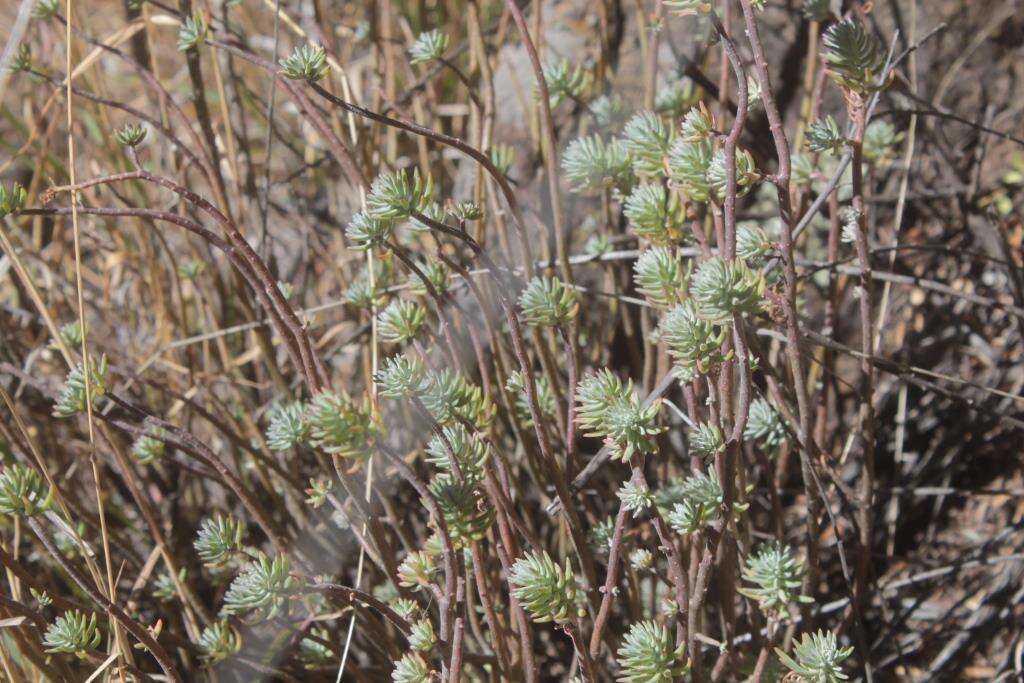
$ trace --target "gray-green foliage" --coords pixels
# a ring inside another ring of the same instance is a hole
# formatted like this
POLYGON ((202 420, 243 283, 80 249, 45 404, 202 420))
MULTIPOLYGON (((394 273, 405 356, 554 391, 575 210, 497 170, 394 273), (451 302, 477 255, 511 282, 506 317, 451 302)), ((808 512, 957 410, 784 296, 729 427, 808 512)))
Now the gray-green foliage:
POLYGON ((677 302, 684 293, 686 285, 686 275, 682 262, 671 248, 663 246, 656 246, 642 252, 634 265, 634 280, 638 291, 657 307, 666 308, 677 302))
POLYGON ((657 683, 677 680, 684 674, 684 644, 675 647, 671 631, 665 626, 651 620, 634 623, 627 633, 617 653, 617 661, 621 670, 616 680, 626 683, 657 683))
POLYGON ((395 344, 401 344, 412 340, 418 335, 426 319, 426 310, 413 300, 395 299, 378 314, 377 321, 378 334, 383 341, 395 344))
POLYGON ((625 192, 632 187, 634 180, 630 159, 620 142, 614 139, 606 142, 597 134, 575 139, 565 150, 562 160, 562 168, 566 178, 574 187, 575 191, 599 191, 616 188, 625 192))
POLYGON ((219 513, 203 520, 193 545, 201 561, 209 567, 218 567, 226 564, 244 551, 245 528, 243 524, 231 516, 224 516, 219 513))
POLYGON ((431 62, 443 57, 450 41, 448 35, 436 29, 422 32, 409 50, 410 63, 414 64, 431 62))
POLYGON ((491 454, 490 446, 475 433, 471 433, 462 423, 455 423, 443 427, 440 435, 433 435, 426 448, 426 460, 441 470, 447 472, 451 471, 451 459, 452 453, 463 475, 478 481, 484 477, 484 469, 491 454))
POLYGON ((673 145, 669 152, 668 163, 671 178, 686 195, 694 202, 703 202, 708 200, 711 195, 711 187, 709 181, 708 174, 714 155, 714 148, 708 140, 687 141, 680 137, 673 145))
POLYGON ((854 92, 862 93, 870 89, 881 67, 882 52, 877 39, 867 31, 860 21, 852 17, 832 25, 826 32, 823 39, 824 53, 830 75, 843 87, 854 92))
POLYGON ((413 653, 408 653, 400 659, 396 661, 391 676, 393 683, 429 683, 431 676, 431 671, 428 665, 419 654, 413 653))
POLYGON ((282 610, 297 587, 297 582, 290 574, 290 562, 282 554, 272 558, 260 552, 256 557, 244 566, 232 582, 224 596, 223 613, 230 615, 251 615, 260 620, 272 618, 282 610))
POLYGON ((418 169, 414 169, 411 174, 403 170, 380 174, 373 180, 366 202, 366 213, 373 218, 387 220, 398 220, 410 218, 416 213, 422 213, 432 200, 433 192, 433 181, 428 175, 425 180, 420 174, 418 169))
POLYGON ((22 517, 32 516, 45 511, 49 508, 51 501, 51 492, 42 475, 35 469, 19 464, 15 464, 4 467, 0 474, 0 514, 22 517))
POLYGON ((846 143, 844 136, 840 132, 838 124, 830 114, 814 122, 808 127, 806 135, 808 147, 812 152, 827 153, 838 156, 846 143))
POLYGON ((305 444, 309 437, 309 424, 307 419, 305 406, 298 401, 276 406, 271 412, 269 424, 265 434, 268 447, 275 451, 285 451, 305 444))
POLYGON ((572 623, 578 617, 577 592, 576 580, 570 562, 566 559, 564 566, 559 566, 545 551, 534 551, 517 560, 511 569, 509 580, 513 595, 536 622, 572 623))
POLYGON ((231 657, 241 649, 242 641, 240 634, 227 620, 221 619, 204 628, 199 638, 198 645, 203 657, 209 661, 214 663, 223 661, 231 657))
POLYGON ((798 595, 804 572, 804 564, 795 558, 788 546, 776 542, 762 544, 754 553, 747 557, 741 576, 747 584, 739 589, 740 593, 758 602, 761 608, 767 612, 777 613, 782 612, 792 603, 797 601, 808 602, 812 599, 798 595))
POLYGON ((760 312, 763 304, 763 296, 766 286, 763 276, 752 271, 742 259, 728 261, 718 256, 702 263, 695 274, 691 284, 691 292, 702 316, 713 321, 729 320, 734 315, 754 314, 760 312))
POLYGON ((624 202, 623 212, 635 234, 657 245, 667 245, 679 239, 684 223, 684 218, 677 195, 659 183, 637 185, 624 202))
POLYGON ((703 526, 719 517, 723 494, 717 475, 713 471, 707 474, 701 473, 694 474, 674 483, 668 490, 664 491, 660 503, 673 503, 666 520, 672 528, 683 534, 689 534, 700 530, 703 526))
POLYGON ((97 649, 102 641, 102 636, 97 625, 96 613, 86 614, 77 610, 72 610, 59 615, 54 623, 48 626, 43 638, 43 644, 47 652, 58 653, 69 653, 84 658, 92 651, 97 649))
POLYGON ((88 362, 89 372, 88 388, 86 380, 86 373, 82 363, 75 365, 69 372, 53 409, 54 417, 63 418, 70 417, 87 410, 87 393, 94 409, 98 400, 106 393, 107 383, 107 360, 104 354, 98 362, 90 358, 88 362))
POLYGON ((131 451, 140 464, 151 464, 163 458, 166 452, 166 444, 167 432, 163 428, 157 427, 150 427, 145 434, 137 438, 133 443, 131 451))
POLYGON ((631 157, 634 171, 640 176, 656 176, 664 174, 665 159, 672 145, 674 135, 671 127, 666 125, 660 116, 650 111, 641 111, 634 115, 623 128, 623 146, 631 157))
POLYGON ((669 310, 662 319, 660 325, 660 337, 666 344, 670 353, 682 368, 691 371, 705 372, 727 360, 722 351, 722 344, 731 330, 728 325, 710 321, 701 316, 693 300, 688 299, 669 310))
POLYGON ((310 404, 307 411, 307 417, 310 427, 309 441, 316 447, 330 454, 335 454, 345 458, 360 458, 368 456, 376 441, 377 431, 370 412, 365 405, 359 405, 346 394, 337 392, 326 391, 319 394, 310 404))
POLYGON ((322 46, 307 44, 296 47, 288 57, 280 61, 285 77, 291 80, 299 80, 311 82, 318 82, 327 75, 328 67, 325 50, 322 46))
POLYGON ((520 295, 519 304, 527 324, 535 326, 552 327, 566 324, 576 315, 579 305, 579 297, 576 290, 556 278, 544 277, 534 277, 520 295))
POLYGON ((751 402, 746 426, 744 430, 744 438, 755 443, 766 452, 773 453, 787 440, 787 432, 785 424, 780 414, 770 402, 762 398, 758 398, 751 402))
POLYGON ((567 59, 562 59, 550 63, 543 67, 543 75, 548 91, 551 107, 557 107, 562 101, 577 99, 581 97, 587 81, 586 73, 579 63, 574 68, 567 59))
POLYGON ((833 632, 820 630, 816 633, 806 634, 796 643, 792 657, 777 647, 776 652, 783 664, 797 676, 798 680, 810 683, 835 683, 849 679, 841 665, 853 652, 853 647, 840 648, 836 636, 833 632))
POLYGON ((724 449, 725 445, 723 433, 718 426, 707 423, 699 423, 689 433, 689 442, 692 453, 705 460, 711 458, 724 449))
POLYGON ((645 407, 641 402, 631 380, 624 383, 607 369, 586 375, 578 385, 577 398, 579 405, 577 420, 580 425, 589 430, 588 435, 603 437, 606 445, 611 449, 613 458, 627 461, 635 455, 644 456, 655 452, 654 437, 665 430, 656 424, 660 401, 654 401, 645 407))
POLYGON ((444 517, 453 546, 457 549, 468 547, 470 543, 482 539, 493 522, 495 513, 494 508, 486 504, 479 487, 479 481, 469 473, 460 480, 453 474, 444 473, 434 477, 428 487, 438 504, 444 517))

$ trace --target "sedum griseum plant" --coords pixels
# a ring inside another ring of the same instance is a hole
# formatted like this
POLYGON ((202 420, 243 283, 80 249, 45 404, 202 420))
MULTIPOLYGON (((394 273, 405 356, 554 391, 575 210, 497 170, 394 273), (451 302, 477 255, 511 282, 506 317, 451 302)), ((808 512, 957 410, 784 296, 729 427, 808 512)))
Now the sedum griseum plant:
POLYGON ((88 615, 77 610, 66 612, 57 618, 54 623, 48 626, 43 638, 43 642, 47 652, 56 653, 69 653, 83 658, 93 651, 97 649, 102 641, 102 636, 98 628, 96 614, 92 613, 88 615))
POLYGON ((835 633, 820 630, 816 633, 804 634, 796 645, 792 657, 776 647, 776 652, 784 665, 794 674, 797 680, 809 683, 835 683, 849 679, 841 665, 854 652, 852 647, 840 648, 835 633))
POLYGON ((516 561, 511 570, 509 580, 513 594, 535 621, 562 624, 570 623, 580 616, 580 607, 577 600, 577 580, 567 559, 564 566, 560 566, 545 552, 531 552, 516 561))
POLYGON ((678 680, 686 672, 685 659, 685 643, 675 647, 670 630, 654 621, 642 621, 631 625, 618 652, 617 660, 621 670, 616 680, 626 683, 654 683, 678 680))
MULTIPOLYGON (((899 233, 889 271, 920 264, 903 260, 922 230, 929 192, 910 174, 932 166, 930 141, 912 150, 922 164, 886 171, 902 145, 935 134, 931 124, 906 133, 883 93, 878 112, 866 104, 887 83, 881 46, 889 9, 857 6, 848 19, 832 16, 833 2, 667 0, 636 7, 640 23, 603 4, 563 42, 554 28, 564 10, 453 2, 443 7, 325 7, 268 22, 234 1, 183 10, 128 0, 129 21, 172 26, 98 49, 89 17, 64 17, 58 0, 42 0, 13 63, 22 82, 57 101, 67 85, 49 47, 65 28, 111 76, 131 78, 124 94, 75 80, 72 105, 40 136, 22 140, 17 112, 47 112, 37 93, 20 91, 0 133, 20 153, 0 170, 25 184, 0 184, 4 282, 3 367, 0 382, 14 398, 0 448, 0 528, 9 576, 41 578, 20 597, 53 622, 43 637, 19 625, 14 667, 30 681, 95 665, 104 633, 135 648, 125 675, 184 682, 249 668, 272 678, 369 676, 407 683, 568 679, 582 683, 741 680, 760 661, 762 679, 841 681, 851 652, 832 631, 782 637, 802 604, 833 598, 843 546, 875 559, 885 530, 873 523, 867 443, 885 449, 884 419, 861 419, 868 377, 889 365, 840 361, 858 335, 846 318, 870 299, 871 261, 848 273, 849 239, 863 251, 864 223, 899 233), (130 630, 69 569, 96 574, 97 548, 120 571, 113 591, 123 598, 144 565, 149 588, 131 593, 130 630), (811 476, 846 433, 855 434, 839 491, 864 494, 841 509, 835 546, 822 542, 837 481, 811 476), (693 35, 699 58, 668 65, 658 57, 680 33, 693 35), (898 217, 887 199, 896 181, 915 191, 900 197, 898 217), (641 45, 635 78, 620 60, 641 45), (778 99, 771 79, 797 73, 778 99), (44 400, 70 366, 55 403, 44 400)), ((855 575, 850 614, 878 626, 877 586, 855 575)), ((993 349, 1017 349, 1010 326, 993 349)), ((894 294, 885 301, 892 320, 905 299, 894 294)), ((820 613, 821 628, 836 628, 842 617, 820 613)), ((969 218, 987 197, 960 206, 969 218)))

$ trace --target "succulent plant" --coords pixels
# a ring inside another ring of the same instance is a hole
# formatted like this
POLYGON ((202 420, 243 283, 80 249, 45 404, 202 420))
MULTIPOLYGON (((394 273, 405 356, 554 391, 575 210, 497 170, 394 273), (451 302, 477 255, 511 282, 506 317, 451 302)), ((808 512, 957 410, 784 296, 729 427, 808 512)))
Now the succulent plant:
POLYGON ((56 653, 68 653, 84 658, 92 651, 97 649, 102 641, 102 637, 97 625, 96 613, 86 614, 78 610, 66 611, 56 619, 54 623, 48 626, 43 638, 43 644, 47 652, 56 653))
POLYGON ((414 64, 431 62, 442 58, 448 47, 449 43, 449 35, 435 29, 420 33, 409 51, 410 63, 414 64))
POLYGON ((437 639, 432 622, 428 619, 424 618, 412 623, 409 638, 409 645, 414 649, 423 652, 430 652, 437 643, 437 639))
POLYGON ((266 433, 267 446, 274 451, 284 451, 304 445, 309 439, 310 427, 307 419, 305 406, 300 402, 292 402, 276 406, 270 413, 270 421, 266 433))
POLYGON ((426 448, 426 460, 442 471, 447 472, 451 471, 451 457, 448 451, 449 446, 455 457, 463 476, 478 481, 482 479, 484 468, 491 455, 491 450, 487 442, 468 430, 460 421, 443 427, 441 435, 433 435, 426 448))
POLYGON ((272 558, 260 552, 256 557, 244 566, 232 582, 224 596, 223 613, 230 615, 252 615, 261 620, 275 617, 284 607, 297 586, 297 581, 290 576, 290 564, 286 557, 279 555, 272 558))
MULTIPOLYGON (((54 406, 52 413, 54 417, 63 418, 70 417, 85 411, 87 407, 86 374, 82 364, 77 364, 68 374, 64 384, 54 406)), ((88 392, 94 409, 98 400, 106 393, 107 381, 107 360, 104 354, 98 362, 90 358, 88 362, 89 372, 88 392)))
POLYGON ((840 131, 838 124, 830 114, 815 121, 808 127, 806 135, 808 147, 812 152, 827 153, 838 156, 846 144, 846 140, 840 131))
POLYGON ((671 178, 690 199, 695 202, 706 202, 712 193, 708 178, 708 172, 715 153, 710 142, 704 141, 688 142, 679 137, 669 151, 668 164, 671 178))
POLYGON ((707 423, 699 423, 689 433, 689 443, 692 453, 705 460, 712 458, 718 453, 724 450, 725 446, 723 433, 718 426, 707 423))
POLYGON ((244 545, 245 529, 242 523, 230 516, 224 516, 219 513, 203 520, 193 545, 201 561, 208 567, 222 567, 244 551, 244 545))
POLYGON ((494 520, 495 510, 484 503, 484 499, 477 486, 477 481, 471 478, 465 478, 460 481, 450 474, 439 474, 433 478, 429 485, 429 489, 437 501, 445 520, 453 546, 457 549, 468 547, 471 542, 482 539, 494 520))
MULTIPOLYGON (((165 571, 160 574, 154 582, 152 593, 155 598, 162 602, 169 602, 173 600, 177 597, 177 589, 174 577, 172 577, 170 573, 165 571)), ((177 577, 178 581, 185 581, 187 577, 187 569, 183 567, 179 570, 177 577)))
POLYGON ((903 138, 903 133, 898 131, 890 122, 883 120, 874 120, 866 128, 863 140, 863 156, 866 163, 877 166, 891 161, 896 147, 903 138))
POLYGON ((420 396, 427 390, 426 369, 420 357, 413 355, 398 355, 386 359, 377 374, 376 378, 381 396, 394 399, 406 399, 420 396))
POLYGON ((382 341, 395 344, 401 344, 412 340, 418 335, 426 319, 426 310, 415 302, 401 299, 395 299, 377 315, 378 335, 382 341))
POLYGON ((677 195, 660 184, 642 184, 637 186, 624 202, 623 212, 635 234, 657 245, 669 245, 679 239, 684 219, 677 195))
POLYGON ((653 437, 665 430, 656 424, 661 402, 655 401, 646 407, 642 405, 631 380, 624 384, 609 371, 604 370, 598 373, 586 375, 579 384, 577 391, 577 400, 580 406, 577 416, 578 423, 590 431, 588 435, 604 437, 605 445, 611 449, 613 458, 627 461, 635 455, 648 455, 656 451, 653 437))
POLYGON ((305 81, 315 83, 321 80, 326 76, 328 69, 326 51, 321 45, 305 44, 296 47, 288 57, 279 61, 285 77, 291 80, 305 81))
POLYGON ((576 99, 581 96, 586 85, 587 77, 581 65, 572 66, 567 59, 561 59, 550 63, 543 68, 543 75, 547 88, 551 107, 556 107, 563 101, 569 99, 576 99))
POLYGON ((761 311, 766 284, 763 276, 752 272, 741 258, 729 262, 717 256, 702 263, 693 278, 691 285, 691 293, 698 306, 701 315, 710 321, 723 321, 731 319, 732 315, 756 314, 761 311))
POLYGON ((36 470, 21 464, 14 464, 4 467, 0 472, 0 514, 22 517, 33 516, 47 510, 50 506, 52 493, 41 474, 36 470))
POLYGON ((689 143, 697 143, 709 140, 715 131, 716 122, 712 113, 702 101, 697 106, 692 108, 687 112, 680 125, 680 140, 689 143))
MULTIPOLYGON (((517 416, 527 426, 533 426, 532 413, 525 392, 524 382, 521 372, 517 370, 510 373, 509 378, 506 383, 506 388, 515 398, 515 407, 517 416)), ((535 378, 536 401, 542 416, 549 418, 555 416, 558 412, 556 399, 549 382, 545 376, 541 375, 535 378)))
POLYGON ((381 248, 387 245, 394 231, 395 224, 392 219, 375 217, 363 211, 359 211, 353 215, 345 231, 346 238, 351 242, 353 248, 363 250, 381 248))
POLYGON ((186 17, 179 27, 177 35, 177 47, 179 51, 183 52, 200 47, 205 41, 208 30, 206 22, 202 15, 197 14, 192 16, 186 17))
POLYGON ((591 527, 588 533, 588 541, 591 547, 597 552, 601 554, 606 554, 610 551, 610 547, 614 532, 615 522, 614 517, 609 515, 603 518, 591 527))
POLYGON ((127 124, 123 127, 115 132, 115 139, 120 145, 133 148, 137 146, 143 142, 147 134, 147 130, 144 126, 137 124, 127 124))
POLYGON ((823 39, 824 54, 830 76, 843 87, 854 92, 863 93, 873 87, 873 82, 881 67, 882 53, 877 39, 867 31, 859 20, 852 17, 832 25, 826 32, 823 39))
POLYGON ((33 9, 33 18, 40 20, 48 20, 56 16, 59 12, 61 8, 60 0, 39 0, 33 9))
POLYGON ((461 374, 450 369, 446 368, 439 371, 428 373, 427 388, 421 399, 434 419, 443 425, 465 420, 479 429, 486 429, 493 419, 495 411, 494 403, 486 397, 480 387, 467 381, 461 374))
POLYGON ((389 604, 396 614, 408 621, 414 617, 419 612, 419 608, 416 602, 409 598, 394 598, 389 604))
POLYGON ((417 590, 429 585, 437 571, 437 567, 433 556, 426 551, 420 550, 409 553, 398 566, 398 574, 401 586, 417 590))
POLYGON ((302 639, 299 644, 299 657, 307 669, 314 669, 332 664, 335 657, 335 652, 321 641, 331 642, 331 634, 326 628, 315 627, 310 630, 310 635, 302 639), (315 639, 309 636, 317 636, 315 639))
MULTIPOLYGON (((69 349, 81 349, 83 336, 81 322, 77 320, 63 324, 58 331, 58 336, 61 342, 69 349)), ((55 341, 50 344, 51 348, 59 349, 59 345, 55 341)))
POLYGON ((510 145, 504 144, 496 144, 491 148, 490 155, 491 161, 500 172, 507 175, 511 169, 514 163, 516 155, 515 148, 510 145))
POLYGON ((589 107, 598 127, 602 129, 606 129, 621 126, 629 115, 629 109, 623 98, 615 92, 606 95, 602 95, 591 101, 589 107))
POLYGON ((366 202, 366 212, 372 218, 388 220, 398 220, 412 217, 414 213, 422 213, 432 200, 433 184, 431 177, 422 178, 417 168, 411 174, 402 170, 378 175, 372 183, 366 202))
MULTIPOLYGON (((737 196, 744 196, 759 179, 760 175, 757 171, 753 158, 748 151, 737 148, 735 158, 737 189, 737 196)), ((723 199, 726 193, 728 180, 726 170, 726 161, 724 149, 719 149, 713 156, 710 164, 707 169, 707 182, 719 200, 723 199)))
POLYGON ((688 299, 669 310, 660 323, 660 339, 666 343, 669 352, 683 367, 705 372, 717 366, 728 359, 723 355, 721 348, 731 329, 727 324, 720 324, 708 320, 701 316, 693 300, 688 299))
POLYGON ((666 308, 684 298, 687 280, 682 264, 671 248, 661 246, 657 246, 643 251, 634 265, 634 280, 638 291, 657 307, 666 308))
POLYGON ((764 260, 774 249, 774 244, 764 229, 755 225, 742 225, 737 231, 736 252, 738 257, 751 264, 761 264, 764 260))
POLYGON ((632 481, 627 481, 620 488, 617 494, 624 508, 632 513, 634 517, 637 517, 653 504, 654 496, 645 484, 638 484, 632 481))
POLYGON ((813 599, 798 594, 804 570, 803 563, 793 557, 789 547, 776 542, 762 544, 754 553, 747 557, 742 573, 743 580, 753 585, 739 588, 740 593, 758 602, 763 611, 775 613, 783 612, 793 601, 809 602, 813 599))
POLYGON ((683 661, 685 649, 684 643, 676 647, 668 628, 652 620, 635 623, 631 625, 617 653, 617 661, 621 670, 616 680, 626 683, 651 683, 668 682, 680 679, 686 668, 683 661))
POLYGON ((576 580, 570 562, 566 559, 564 566, 559 566, 546 551, 534 551, 517 560, 511 570, 509 577, 513 595, 536 622, 553 622, 557 624, 572 623, 579 615, 576 580))
POLYGON ((759 398, 751 402, 747 423, 744 430, 744 438, 755 443, 766 452, 774 453, 788 438, 786 427, 781 416, 772 404, 765 399, 759 398))
POLYGON ((793 658, 777 647, 776 652, 783 664, 795 674, 797 680, 809 683, 834 683, 847 680, 847 676, 840 665, 853 653, 853 647, 840 648, 835 633, 819 631, 816 633, 804 634, 794 648, 793 658))
POLYGON ((666 126, 660 115, 650 111, 641 111, 633 116, 626 124, 623 130, 623 146, 633 160, 634 171, 640 176, 652 176, 663 175, 665 171, 665 159, 672 145, 674 136, 671 127, 666 126))
POLYGON ((577 292, 557 278, 535 277, 528 284, 520 296, 519 303, 527 324, 540 327, 555 327, 567 324, 577 314, 579 299, 577 292))
POLYGON ((831 15, 831 4, 830 0, 804 0, 802 12, 807 19, 821 23, 826 21, 831 15))
POLYGON ((630 564, 634 570, 639 571, 650 569, 654 563, 654 557, 652 552, 645 548, 636 548, 630 552, 629 559, 630 564))
POLYGON ((377 438, 377 430, 370 413, 365 406, 358 405, 346 394, 328 391, 318 395, 309 406, 307 416, 310 426, 310 443, 327 453, 337 455, 344 458, 360 458, 367 457, 371 451, 377 438))
POLYGON ((673 120, 683 116, 695 105, 697 94, 693 83, 688 79, 674 78, 667 85, 656 93, 655 100, 655 108, 656 112, 673 120))
POLYGON ((391 679, 393 683, 428 683, 431 679, 431 671, 428 665, 419 654, 414 653, 410 653, 405 655, 400 659, 395 662, 395 666, 392 672, 391 679))
POLYGON ((676 501, 666 517, 668 524, 679 533, 686 534, 694 533, 719 517, 723 493, 715 472, 707 474, 701 473, 694 474, 682 480, 671 493, 671 500, 676 501))
POLYGON ((566 179, 573 184, 575 192, 596 192, 616 188, 622 191, 628 191, 632 186, 634 179, 630 160, 621 143, 614 139, 606 143, 598 134, 575 139, 565 150, 562 160, 562 166, 566 179))
POLYGON ((163 458, 166 452, 166 442, 167 432, 163 428, 157 427, 152 427, 147 430, 147 433, 134 440, 131 451, 140 464, 151 464, 163 458))

